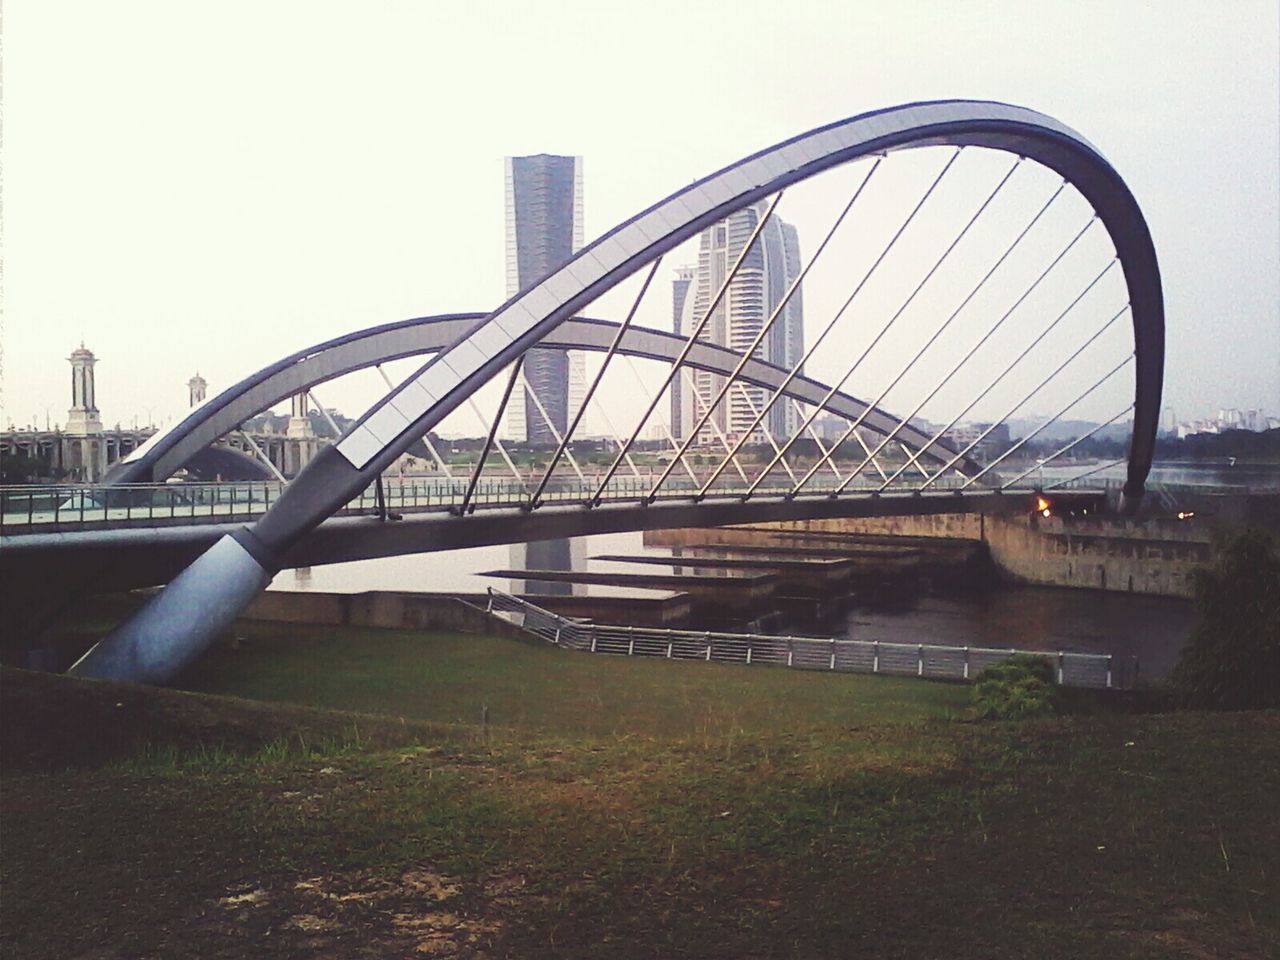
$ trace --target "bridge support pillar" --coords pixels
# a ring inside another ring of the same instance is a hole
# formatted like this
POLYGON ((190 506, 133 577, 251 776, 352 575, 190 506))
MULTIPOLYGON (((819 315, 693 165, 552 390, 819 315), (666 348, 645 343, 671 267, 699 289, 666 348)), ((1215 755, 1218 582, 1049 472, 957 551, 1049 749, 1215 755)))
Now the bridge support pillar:
POLYGON ((222 538, 177 577, 166 589, 92 648, 68 672, 75 676, 160 684, 172 679, 210 645, 220 631, 230 625, 247 605, 269 583, 272 575, 231 535, 222 538))

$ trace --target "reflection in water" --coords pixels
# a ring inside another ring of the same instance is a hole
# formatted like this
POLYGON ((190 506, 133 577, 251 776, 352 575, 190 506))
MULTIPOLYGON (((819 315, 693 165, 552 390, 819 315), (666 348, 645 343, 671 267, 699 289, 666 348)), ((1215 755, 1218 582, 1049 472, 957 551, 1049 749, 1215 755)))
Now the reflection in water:
MULTIPOLYGON (((848 636, 856 639, 1093 652, 1139 656, 1143 677, 1161 676, 1173 663, 1194 619, 1194 607, 1188 600, 1032 586, 1002 585, 987 590, 950 592, 937 588, 878 591, 870 596, 854 595, 846 615, 819 623, 776 620, 768 622, 769 632, 848 636)), ((529 544, 518 551, 499 546, 337 564, 280 573, 273 584, 273 589, 354 592, 388 590, 483 594, 489 585, 510 592, 541 591, 543 595, 655 596, 655 591, 626 587, 523 580, 514 584, 477 575, 508 564, 512 567, 606 571, 629 567, 643 573, 657 569, 590 559, 595 556, 619 554, 674 557, 672 550, 644 545, 640 532, 529 544)), ((688 573, 692 557, 685 556, 682 566, 688 573)))
MULTIPOLYGON (((509 554, 510 570, 541 570, 565 572, 586 570, 586 538, 575 538, 538 541, 522 544, 511 544, 509 554)), ((586 594, 586 585, 560 581, 535 580, 511 580, 511 588, 513 593, 546 596, 581 596, 586 594)))
POLYGON ((1138 657, 1143 677, 1163 676, 1172 668, 1196 618, 1193 602, 1175 598, 1061 588, 1011 585, 973 592, 919 595, 890 610, 879 604, 861 602, 845 617, 844 632, 850 639, 982 647, 1081 652, 1138 657))

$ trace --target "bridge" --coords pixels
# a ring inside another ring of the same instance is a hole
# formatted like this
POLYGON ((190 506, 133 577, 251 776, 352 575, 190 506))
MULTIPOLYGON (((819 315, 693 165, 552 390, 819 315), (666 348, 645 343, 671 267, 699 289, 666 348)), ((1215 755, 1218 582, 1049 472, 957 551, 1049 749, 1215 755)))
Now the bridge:
POLYGON ((107 636, 72 669, 76 674, 164 682, 197 655, 283 567, 295 562, 616 530, 827 516, 995 509, 1013 493, 1039 489, 1042 468, 1110 424, 1131 425, 1121 510, 1136 511, 1152 459, 1163 372, 1163 303, 1156 257, 1141 210, 1121 178, 1091 143, 1053 118, 1014 105, 942 100, 875 111, 804 133, 694 182, 600 237, 490 313, 428 318, 370 329, 295 354, 239 383, 127 457, 116 478, 121 493, 86 488, 53 505, 5 505, 5 554, 17 557, 105 547, 195 557, 149 604, 107 636), (231 504, 210 492, 208 507, 149 486, 252 411, 347 372, 421 354, 423 360, 289 484, 231 504), (447 459, 431 451, 442 475, 398 487, 383 480, 386 469, 448 419, 466 411, 488 426, 465 475, 449 475, 447 459), (806 259, 779 271, 767 240, 783 196, 834 182, 847 199, 828 202, 827 230, 806 259), (695 240, 702 259, 721 250, 719 268, 699 270, 698 288, 668 333, 637 322, 663 257, 695 240), (526 371, 532 351, 569 350, 595 357, 581 402, 568 417, 526 371), (538 414, 554 439, 538 462, 519 464, 498 433, 514 393, 538 414), (1025 446, 1057 419, 1098 403, 1111 405, 1093 429, 1028 462, 1025 446), (787 350, 773 349, 803 280, 807 307, 823 312, 817 336, 787 350), (1054 413, 1002 450, 986 442, 1017 412, 1047 405, 1054 413), (609 425, 608 456, 585 464, 583 422, 589 410, 609 425), (618 322, 583 318, 583 311, 619 298, 618 322), (906 164, 923 185, 905 190, 888 170, 906 164), (991 422, 962 436, 956 426, 975 409, 991 422), (753 322, 733 324, 734 311, 764 301, 753 322), (820 267, 844 288, 811 287, 820 267))

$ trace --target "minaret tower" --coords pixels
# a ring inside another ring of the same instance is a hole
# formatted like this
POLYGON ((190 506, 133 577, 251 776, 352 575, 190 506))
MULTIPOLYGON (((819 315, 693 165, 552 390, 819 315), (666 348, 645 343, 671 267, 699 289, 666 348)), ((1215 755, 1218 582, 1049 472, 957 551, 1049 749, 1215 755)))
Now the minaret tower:
POLYGON ((68 434, 83 436, 102 433, 103 427, 96 404, 94 367, 97 361, 94 354, 82 344, 68 358, 72 368, 72 402, 65 430, 68 434))
POLYGON ((293 396, 291 402, 291 414, 286 429, 286 441, 284 457, 284 472, 287 477, 296 476, 310 461, 318 448, 318 442, 308 414, 310 396, 306 391, 293 396))
POLYGON ((310 398, 308 393, 304 392, 291 397, 291 414, 286 429, 286 436, 293 438, 310 438, 316 436, 308 414, 309 402, 310 398))
POLYGON ((191 408, 195 408, 204 402, 206 398, 207 385, 207 381, 198 373, 188 381, 189 393, 189 403, 191 408))

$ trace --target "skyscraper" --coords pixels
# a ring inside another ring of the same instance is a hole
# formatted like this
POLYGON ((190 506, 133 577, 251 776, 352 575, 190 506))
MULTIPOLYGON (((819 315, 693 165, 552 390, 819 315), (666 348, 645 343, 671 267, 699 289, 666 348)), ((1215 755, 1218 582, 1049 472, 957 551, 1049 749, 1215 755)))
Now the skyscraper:
MULTIPOLYGON (((673 317, 673 331, 678 335, 689 329, 689 324, 697 321, 686 321, 685 314, 689 291, 695 279, 696 272, 694 267, 686 265, 678 268, 673 283, 672 295, 673 317)), ((673 435, 679 437, 685 436, 692 425, 687 420, 689 413, 687 409, 690 398, 686 396, 683 381, 677 381, 671 392, 671 422, 673 435)))
MULTIPOLYGON (((801 271, 798 235, 794 227, 774 216, 767 222, 698 338, 742 353, 752 344, 776 310, 778 314, 752 355, 790 370, 804 356, 802 290, 798 287, 784 305, 785 295, 801 271)), ((765 211, 764 203, 742 209, 703 231, 700 239, 699 260, 691 282, 679 296, 673 287, 673 300, 679 301, 674 323, 676 332, 687 336, 702 318, 765 211)), ((716 443, 720 432, 732 443, 746 433, 769 399, 768 390, 740 383, 729 391, 697 438, 698 443, 716 443)), ((682 374, 673 402, 673 432, 684 439, 724 387, 725 377, 696 370, 690 380, 682 374)), ((776 437, 788 435, 798 427, 801 418, 786 399, 774 403, 761 425, 776 437)), ((748 442, 766 442, 762 429, 757 428, 748 442)), ((685 280, 681 273, 674 282, 677 286, 685 280)))
MULTIPOLYGON (((505 159, 507 293, 509 297, 567 262, 583 243, 582 158, 543 154, 505 159)), ((581 357, 562 350, 536 349, 527 353, 522 370, 537 398, 536 403, 522 386, 513 392, 508 408, 507 433, 514 439, 553 445, 557 431, 562 437, 574 412, 573 399, 581 403, 584 377, 581 357)))

